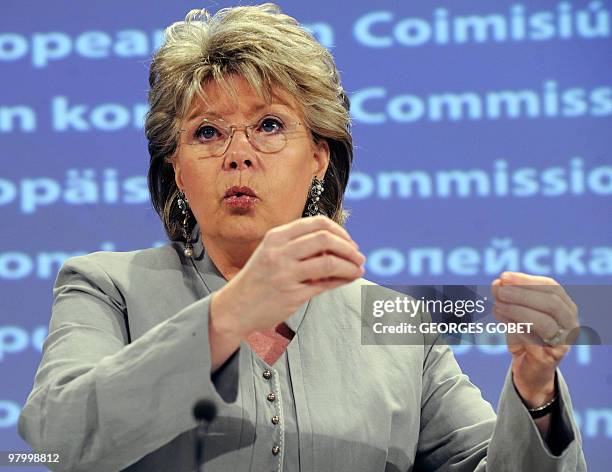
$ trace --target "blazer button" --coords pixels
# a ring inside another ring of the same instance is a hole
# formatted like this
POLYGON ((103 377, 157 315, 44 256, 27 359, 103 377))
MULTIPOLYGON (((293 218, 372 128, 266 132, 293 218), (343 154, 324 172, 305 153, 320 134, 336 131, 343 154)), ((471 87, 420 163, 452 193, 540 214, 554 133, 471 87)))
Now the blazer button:
POLYGON ((280 451, 280 447, 278 445, 274 445, 276 446, 273 446, 272 450, 272 454, 274 455, 278 455, 280 451))
POLYGON ((263 371, 263 375, 262 373, 264 379, 269 380, 272 376, 272 372, 268 370, 263 371))
POLYGON ((276 398, 275 394, 273 393, 269 393, 267 396, 267 400, 271 402, 274 402, 276 398))
POLYGON ((279 423, 280 419, 280 417, 276 415, 271 418, 271 422, 275 425, 277 425, 279 423))

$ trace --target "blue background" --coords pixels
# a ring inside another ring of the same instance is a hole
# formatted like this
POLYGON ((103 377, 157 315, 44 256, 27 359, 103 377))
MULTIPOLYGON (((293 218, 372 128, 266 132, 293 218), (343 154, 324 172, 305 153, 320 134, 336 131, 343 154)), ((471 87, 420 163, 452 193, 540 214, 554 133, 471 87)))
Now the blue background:
MULTIPOLYGON (((425 2, 312 2, 280 2, 283 11, 299 19, 333 54, 351 100, 356 157, 345 205, 353 212, 346 226, 368 258, 366 277, 382 284, 488 284, 505 268, 550 276, 564 284, 610 285, 612 272, 612 156, 612 47, 611 2, 552 2, 465 1, 425 2), (527 99, 515 111, 504 107, 495 114, 495 101, 518 98, 521 91, 527 99), (446 191, 443 182, 454 170, 465 187, 462 193, 455 182, 446 191), (410 186, 408 179, 418 176, 430 187, 410 186), (406 187, 387 184, 391 177, 402 179, 406 187), (468 171, 474 171, 478 183, 467 181, 468 171), (509 175, 509 191, 503 192, 504 175, 509 175), (459 106, 461 95, 472 104, 459 106)), ((4 1, 0 7, 0 210, 3 222, 0 233, 0 450, 27 450, 16 432, 16 417, 31 388, 50 317, 52 285, 61 262, 72 254, 106 250, 132 250, 163 243, 166 236, 148 200, 145 177, 149 158, 141 118, 146 106, 148 62, 161 28, 182 19, 190 8, 218 9, 234 3, 114 1, 87 3, 66 0, 54 2, 4 1), (73 112, 72 121, 62 130, 62 99, 73 112), (132 55, 121 49, 131 37, 132 55)), ((589 470, 605 470, 612 436, 612 372, 610 346, 574 347, 561 364, 580 423, 589 470)), ((510 358, 505 347, 468 346, 455 351, 459 362, 488 400, 495 405, 510 358)))

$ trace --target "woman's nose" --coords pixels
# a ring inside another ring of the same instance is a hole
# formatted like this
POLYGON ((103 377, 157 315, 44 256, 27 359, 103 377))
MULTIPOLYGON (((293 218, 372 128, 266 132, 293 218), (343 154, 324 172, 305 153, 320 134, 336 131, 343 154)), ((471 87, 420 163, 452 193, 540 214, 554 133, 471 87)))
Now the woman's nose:
POLYGON ((253 153, 254 149, 246 135, 246 130, 235 130, 230 139, 230 142, 226 151, 227 158, 225 160, 228 167, 233 170, 243 170, 253 165, 254 159, 253 153))
POLYGON ((245 156, 242 152, 236 152, 231 154, 227 161, 230 168, 234 170, 243 170, 253 165, 253 161, 249 156, 245 156))

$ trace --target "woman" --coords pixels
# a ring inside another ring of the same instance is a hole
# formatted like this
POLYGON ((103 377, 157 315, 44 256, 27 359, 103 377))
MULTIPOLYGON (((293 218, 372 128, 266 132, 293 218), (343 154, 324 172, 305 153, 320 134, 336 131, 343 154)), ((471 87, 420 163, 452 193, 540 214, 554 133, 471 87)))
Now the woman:
POLYGON ((146 132, 151 156, 149 183, 153 203, 172 242, 163 247, 127 253, 96 253, 67 260, 57 278, 50 329, 35 384, 19 419, 19 433, 38 451, 61 453, 54 470, 89 471, 194 471, 195 424, 190 409, 199 398, 213 399, 219 411, 205 438, 205 470, 398 471, 413 470, 586 470, 567 386, 557 366, 569 347, 557 344, 563 331, 577 326, 577 309, 554 280, 509 272, 492 283, 500 321, 534 321, 537 334, 551 345, 512 344, 513 361, 500 397, 498 417, 459 368, 448 346, 433 341, 411 346, 363 346, 360 342, 360 292, 365 258, 342 225, 345 218, 342 202, 352 158, 348 103, 331 55, 292 19, 270 4, 223 10, 213 17, 196 9, 166 30, 166 42, 153 58, 146 132))

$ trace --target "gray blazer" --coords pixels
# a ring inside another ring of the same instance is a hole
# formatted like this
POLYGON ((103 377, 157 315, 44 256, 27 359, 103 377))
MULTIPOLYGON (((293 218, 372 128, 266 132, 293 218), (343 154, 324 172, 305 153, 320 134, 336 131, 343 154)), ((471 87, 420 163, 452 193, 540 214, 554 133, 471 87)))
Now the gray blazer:
POLYGON ((286 322, 296 333, 285 353, 270 367, 245 344, 211 377, 208 338, 208 315, 211 296, 226 283, 197 239, 194 262, 184 257, 182 243, 173 242, 161 247, 125 253, 100 252, 67 260, 57 277, 49 333, 31 392, 19 418, 18 431, 36 452, 59 452, 61 461, 50 468, 63 471, 194 471, 194 440, 196 432, 191 406, 200 398, 211 398, 218 406, 218 416, 209 428, 205 443, 205 471, 449 471, 586 471, 579 430, 574 422, 569 392, 560 370, 556 370, 560 399, 555 421, 555 451, 547 447, 513 386, 509 368, 496 412, 460 369, 450 349, 443 344, 400 346, 367 346, 360 343, 360 287, 368 282, 362 279, 317 296, 298 309, 286 322))

